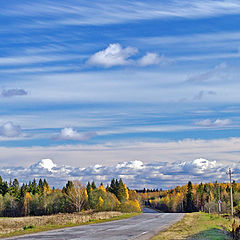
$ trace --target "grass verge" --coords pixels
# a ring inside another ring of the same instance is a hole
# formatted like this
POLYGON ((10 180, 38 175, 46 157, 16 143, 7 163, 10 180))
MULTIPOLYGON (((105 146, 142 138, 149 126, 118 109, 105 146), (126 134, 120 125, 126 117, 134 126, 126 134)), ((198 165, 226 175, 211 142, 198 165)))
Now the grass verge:
POLYGON ((68 222, 70 223, 60 225, 54 224, 49 224, 40 226, 28 227, 24 228, 26 229, 16 231, 9 233, 4 234, 0 234, 0 238, 12 237, 27 234, 37 233, 37 232, 53 230, 58 229, 70 227, 74 227, 83 225, 94 224, 112 221, 125 219, 128 218, 142 214, 140 213, 125 213, 118 216, 116 216, 106 219, 91 219, 87 222, 81 223, 74 223, 68 222))
POLYGON ((151 240, 175 240, 186 239, 197 240, 201 239, 210 240, 226 240, 231 239, 227 232, 231 230, 232 221, 226 218, 213 214, 204 213, 200 212, 194 213, 186 213, 183 219, 179 222, 175 224, 168 229, 159 233, 159 234, 152 238, 151 240))

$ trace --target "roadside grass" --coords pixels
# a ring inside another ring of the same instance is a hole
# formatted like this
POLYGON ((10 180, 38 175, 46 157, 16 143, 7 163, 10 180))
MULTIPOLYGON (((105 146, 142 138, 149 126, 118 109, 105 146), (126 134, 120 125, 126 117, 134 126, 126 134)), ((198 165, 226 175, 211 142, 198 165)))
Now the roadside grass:
POLYGON ((231 229, 232 221, 226 218, 213 214, 204 213, 200 212, 194 213, 186 213, 183 219, 166 230, 159 233, 150 240, 178 240, 182 239, 197 240, 201 239, 210 240, 227 240, 231 239, 228 233, 231 229))
MULTIPOLYGON (((0 233, 0 238, 12 237, 17 236, 28 234, 37 233, 37 232, 53 230, 70 227, 74 227, 84 225, 101 223, 113 221, 120 220, 136 216, 142 214, 140 213, 125 213, 123 214, 122 214, 105 219, 90 219, 86 222, 78 223, 69 222, 64 224, 49 224, 36 226, 34 225, 24 226, 21 230, 17 230, 12 232, 1 234, 0 233)), ((6 218, 4 219, 9 219, 9 220, 11 224, 11 218, 6 218)))

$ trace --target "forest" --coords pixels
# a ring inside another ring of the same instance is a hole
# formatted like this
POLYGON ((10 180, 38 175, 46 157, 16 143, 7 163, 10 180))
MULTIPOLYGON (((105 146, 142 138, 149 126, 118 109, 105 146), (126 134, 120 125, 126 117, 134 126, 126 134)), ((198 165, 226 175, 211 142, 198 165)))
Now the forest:
POLYGON ((31 216, 37 216, 61 213, 69 213, 78 212, 90 209, 96 211, 110 211, 133 212, 140 212, 141 210, 139 200, 139 196, 135 190, 129 190, 122 180, 112 179, 111 183, 105 188, 102 183, 97 187, 94 181, 92 183, 88 182, 87 187, 78 181, 68 181, 66 185, 61 189, 50 188, 50 187, 46 180, 39 179, 39 181, 33 180, 28 183, 20 185, 17 179, 9 182, 5 181, 0 176, 0 216, 8 217, 31 216))
MULTIPOLYGON (((141 197, 145 202, 145 204, 149 206, 164 212, 187 212, 202 211, 210 213, 217 212, 226 213, 230 213, 230 183, 207 183, 193 184, 190 180, 187 184, 182 186, 178 186, 172 189, 163 191, 153 191, 146 189, 140 193, 141 197)), ((233 197, 234 213, 238 215, 240 214, 240 184, 233 181, 232 185, 233 197)))

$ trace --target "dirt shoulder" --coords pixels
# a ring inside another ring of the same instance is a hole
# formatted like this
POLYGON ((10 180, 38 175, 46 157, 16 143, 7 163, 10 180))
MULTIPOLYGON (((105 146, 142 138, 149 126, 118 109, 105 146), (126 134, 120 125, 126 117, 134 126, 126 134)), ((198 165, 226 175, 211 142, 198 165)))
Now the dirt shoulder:
POLYGON ((18 217, 14 218, 0 218, 0 238, 14 236, 31 233, 67 227, 71 227, 80 225, 85 224, 98 223, 102 222, 122 219, 138 215, 137 213, 125 214, 118 212, 93 212, 89 211, 87 212, 76 213, 66 214, 60 214, 45 216, 18 217))

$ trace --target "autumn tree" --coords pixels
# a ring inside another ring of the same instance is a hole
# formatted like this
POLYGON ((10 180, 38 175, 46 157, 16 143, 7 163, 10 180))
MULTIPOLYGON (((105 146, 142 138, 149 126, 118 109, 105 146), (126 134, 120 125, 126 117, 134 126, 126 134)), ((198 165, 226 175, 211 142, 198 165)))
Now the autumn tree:
POLYGON ((88 198, 87 193, 85 186, 84 186, 79 182, 81 181, 69 181, 67 185, 66 184, 65 193, 67 198, 68 198, 75 208, 76 211, 79 212, 81 211, 88 198))

